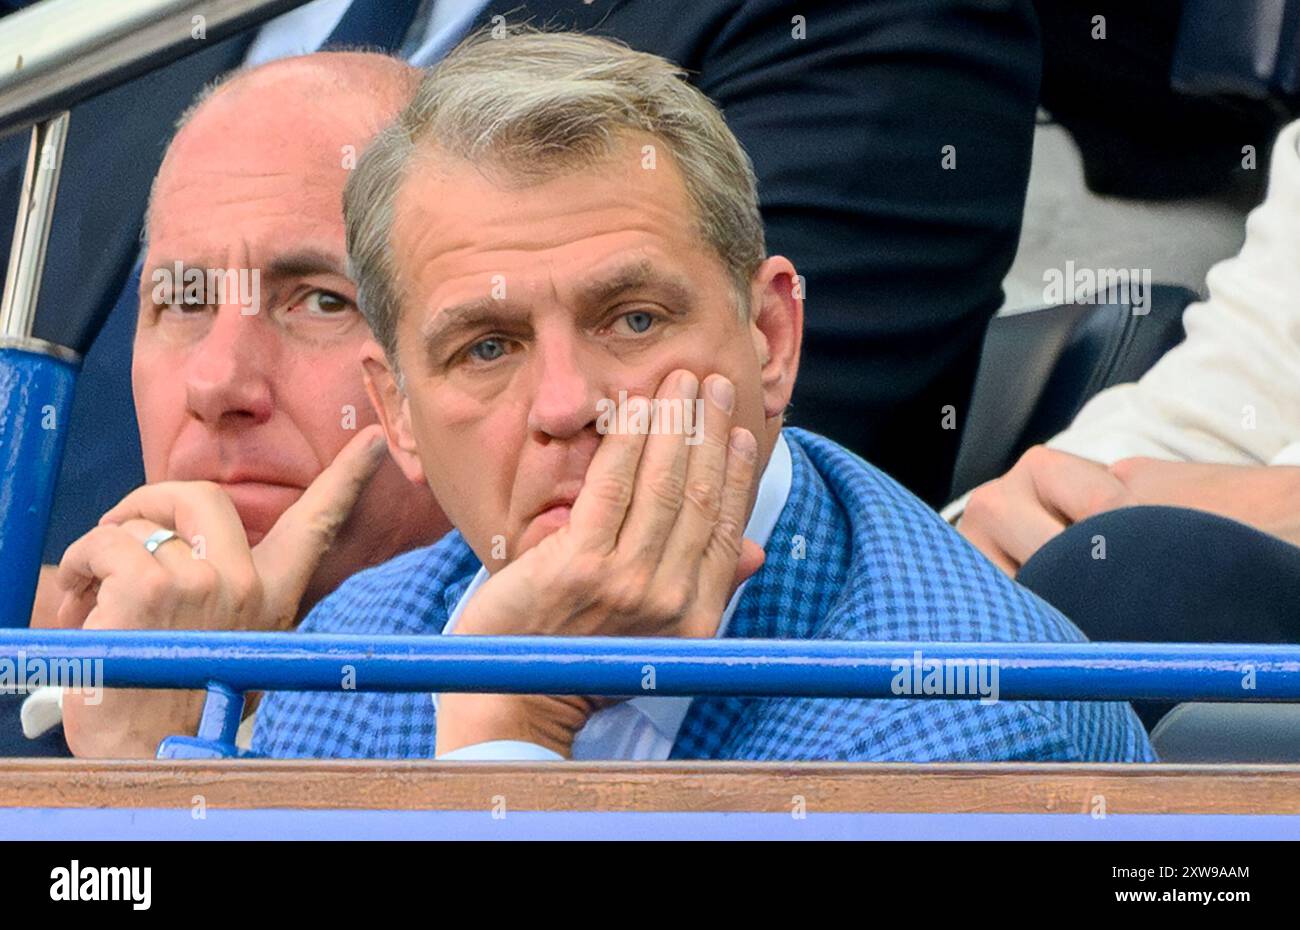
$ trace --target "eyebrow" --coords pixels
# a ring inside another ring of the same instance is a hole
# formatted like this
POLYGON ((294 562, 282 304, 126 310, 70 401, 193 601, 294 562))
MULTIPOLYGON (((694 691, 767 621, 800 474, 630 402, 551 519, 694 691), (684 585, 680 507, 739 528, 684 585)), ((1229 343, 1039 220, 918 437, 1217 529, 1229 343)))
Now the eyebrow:
POLYGON ((332 274, 348 277, 347 270, 341 257, 321 250, 308 248, 292 251, 278 256, 270 261, 266 268, 267 275, 289 277, 301 277, 316 274, 332 274))
POLYGON ((510 301, 489 297, 479 298, 449 307, 436 314, 421 325, 421 340, 425 357, 432 358, 438 354, 440 344, 452 341, 461 333, 490 324, 497 324, 505 321, 511 308, 519 308, 510 301))
POLYGON ((647 259, 642 260, 619 267, 609 273, 582 284, 578 289, 578 298, 581 304, 588 306, 606 303, 629 292, 648 288, 657 290, 674 302, 685 305, 691 303, 693 291, 687 279, 678 275, 664 272, 647 259))
MULTIPOLYGON (((279 255, 271 260, 264 268, 266 274, 275 277, 303 277, 318 274, 332 274, 349 278, 345 263, 340 257, 320 249, 302 248, 279 255)), ((159 269, 171 270, 176 264, 177 259, 166 259, 154 262, 142 271, 142 286, 159 269)), ((214 266, 206 262, 181 259, 183 269, 207 269, 214 266)))

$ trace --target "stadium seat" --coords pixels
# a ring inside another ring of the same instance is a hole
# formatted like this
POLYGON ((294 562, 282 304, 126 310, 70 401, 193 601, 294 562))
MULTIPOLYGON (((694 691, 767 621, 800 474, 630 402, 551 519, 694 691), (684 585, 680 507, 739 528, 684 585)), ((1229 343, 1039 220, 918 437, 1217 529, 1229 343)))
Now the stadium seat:
POLYGON ((954 498, 1006 472, 1025 450, 1064 429, 1088 400, 1109 386, 1136 380, 1183 337, 1182 312, 1197 297, 1193 291, 1174 285, 1153 285, 1148 313, 1137 315, 1129 303, 1065 304, 996 317, 988 328, 954 474, 950 497, 954 498))
POLYGON ((1300 763, 1300 704, 1279 704, 1183 703, 1162 718, 1151 733, 1152 743, 1162 761, 1169 763, 1300 763))

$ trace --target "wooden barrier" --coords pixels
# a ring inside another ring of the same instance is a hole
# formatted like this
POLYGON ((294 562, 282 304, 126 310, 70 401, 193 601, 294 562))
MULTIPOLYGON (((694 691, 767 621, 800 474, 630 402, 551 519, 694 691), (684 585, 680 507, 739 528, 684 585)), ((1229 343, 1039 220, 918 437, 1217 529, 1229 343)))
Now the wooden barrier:
POLYGON ((1197 814, 1300 815, 1300 766, 1227 766, 1011 764, 852 764, 612 763, 498 764, 364 761, 89 761, 32 759, 0 761, 0 808, 189 808, 198 795, 210 809, 239 809, 484 811, 504 796, 514 811, 791 813, 793 798, 801 798, 809 811, 832 813, 999 813, 1076 814, 1094 812, 1101 797, 1107 814, 1197 814))

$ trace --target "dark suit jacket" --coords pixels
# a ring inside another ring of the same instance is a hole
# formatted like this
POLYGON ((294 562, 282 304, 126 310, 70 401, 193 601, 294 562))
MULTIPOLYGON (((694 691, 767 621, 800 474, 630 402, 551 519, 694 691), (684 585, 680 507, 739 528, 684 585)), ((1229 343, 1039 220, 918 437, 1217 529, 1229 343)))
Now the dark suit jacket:
MULTIPOLYGON (((668 57, 690 71, 696 84, 718 103, 754 161, 770 251, 789 256, 806 279, 805 351, 789 422, 830 435, 884 469, 932 504, 941 502, 950 481, 960 429, 944 429, 944 407, 953 406, 957 428, 963 423, 985 325, 1001 301, 1000 284, 1016 249, 1029 164, 1039 68, 1036 26, 1028 0, 860 0, 834 3, 779 0, 493 0, 480 15, 481 26, 504 14, 508 21, 592 31, 668 57), (947 151, 956 168, 943 168, 947 151)), ((228 41, 76 108, 41 302, 38 336, 85 350, 112 307, 139 249, 138 235, 148 188, 176 116, 205 81, 240 61, 247 39, 228 41)), ((133 308, 126 302, 111 319, 87 358, 46 548, 49 563, 142 478, 128 383, 133 308)), ((10 138, 10 174, 0 167, 0 190, 15 190, 23 142, 10 138)), ((0 218, 13 216, 0 195, 0 218)))

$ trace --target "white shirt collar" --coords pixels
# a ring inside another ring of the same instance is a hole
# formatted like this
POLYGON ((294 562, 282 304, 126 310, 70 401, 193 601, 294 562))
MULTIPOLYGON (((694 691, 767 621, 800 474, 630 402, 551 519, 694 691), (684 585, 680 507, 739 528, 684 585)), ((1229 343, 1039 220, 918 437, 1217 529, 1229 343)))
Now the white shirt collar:
MULTIPOLYGON (((788 499, 792 484, 792 461, 789 447, 783 434, 779 434, 761 479, 754 506, 744 535, 765 549, 788 499)), ((691 703, 691 697, 642 697, 632 699, 619 706, 634 706, 670 744, 674 741, 691 703)), ((442 632, 450 635, 473 593, 490 577, 486 568, 480 568, 453 610, 442 632)), ((748 582, 747 580, 736 591, 729 602, 720 621, 716 637, 723 637, 748 582)), ((433 699, 436 707, 437 694, 433 699)))

